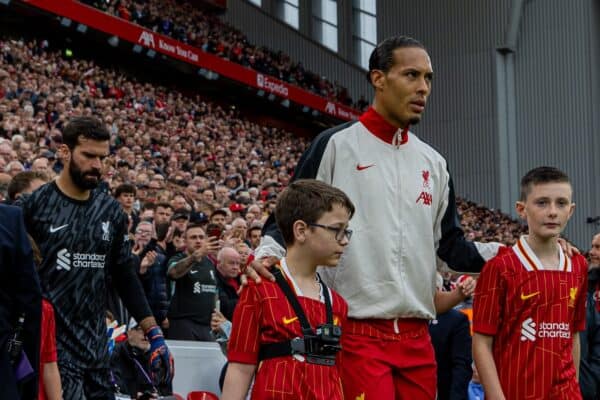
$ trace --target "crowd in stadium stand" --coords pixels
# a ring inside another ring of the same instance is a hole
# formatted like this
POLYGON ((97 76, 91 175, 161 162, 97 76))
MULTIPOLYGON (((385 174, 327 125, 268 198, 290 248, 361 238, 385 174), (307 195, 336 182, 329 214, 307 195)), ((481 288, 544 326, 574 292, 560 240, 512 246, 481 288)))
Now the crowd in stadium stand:
MULTIPOLYGON (((134 253, 138 256, 138 271, 154 315, 166 331, 169 326, 169 301, 178 289, 167 280, 165 272, 172 256, 185 249, 187 223, 201 223, 210 236, 209 222, 219 226, 219 248, 207 258, 216 265, 221 293, 230 297, 221 299, 222 311, 211 316, 210 329, 226 337, 232 312, 224 302, 235 301, 240 269, 260 240, 260 227, 274 207, 277 195, 289 182, 298 159, 308 144, 306 140, 279 129, 259 125, 244 119, 235 108, 227 109, 152 83, 138 82, 135 78, 99 66, 91 61, 65 58, 58 52, 50 50, 47 41, 0 40, 0 200, 9 201, 55 177, 61 166, 54 151, 61 143, 61 130, 72 116, 85 115, 100 118, 111 132, 111 155, 105 159, 104 181, 129 214, 131 223, 130 230, 134 253), (163 248, 146 249, 152 237, 163 248)), ((498 211, 461 199, 456 199, 468 239, 512 244, 525 230, 523 225, 498 211)), ((116 305, 111 311, 120 322, 126 322, 127 318, 116 305)))
POLYGON ((120 0, 81 0, 82 2, 103 10, 111 14, 135 23, 172 38, 247 67, 310 91, 328 99, 362 110, 368 105, 364 97, 354 102, 347 89, 336 81, 332 82, 316 73, 305 69, 301 62, 296 62, 283 52, 251 44, 244 33, 224 22, 216 15, 199 9, 187 3, 180 3, 173 0, 162 1, 156 0, 142 1, 120 0))

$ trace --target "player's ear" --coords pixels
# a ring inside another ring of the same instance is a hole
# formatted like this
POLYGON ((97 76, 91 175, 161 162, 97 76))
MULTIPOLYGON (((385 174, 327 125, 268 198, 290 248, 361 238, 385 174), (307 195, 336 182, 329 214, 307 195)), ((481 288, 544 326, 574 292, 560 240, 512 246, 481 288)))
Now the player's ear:
POLYGON ((71 152, 69 148, 66 144, 61 144, 57 149, 57 153, 59 160, 60 158, 62 162, 69 161, 71 154, 71 152))
POLYGON ((308 228, 307 224, 303 221, 302 220, 298 220, 293 223, 293 227, 294 241, 298 243, 302 243, 305 241, 306 237, 306 232, 308 228))
POLYGON ((571 207, 569 214, 569 219, 572 216, 575 210, 576 206, 575 202, 571 203, 570 207, 571 207))
POLYGON ((517 201, 515 204, 515 209, 520 218, 524 219, 526 218, 525 211, 525 203, 522 201, 517 201))
POLYGON ((381 70, 379 70, 375 69, 370 72, 370 79, 373 86, 377 91, 377 89, 381 90, 384 88, 385 84, 385 77, 386 79, 385 73, 381 70))

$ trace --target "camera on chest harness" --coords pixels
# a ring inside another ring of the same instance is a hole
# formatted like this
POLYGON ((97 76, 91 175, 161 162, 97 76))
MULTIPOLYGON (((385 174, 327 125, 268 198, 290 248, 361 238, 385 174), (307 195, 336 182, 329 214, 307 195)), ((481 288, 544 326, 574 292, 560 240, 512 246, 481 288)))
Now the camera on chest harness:
POLYGON ((260 345, 259 358, 261 360, 272 358, 298 355, 304 357, 305 361, 310 363, 331 366, 335 365, 335 359, 336 355, 341 349, 340 341, 341 337, 341 327, 333 324, 333 314, 330 295, 328 289, 319 277, 319 281, 322 287, 326 310, 326 323, 319 325, 315 330, 311 327, 295 294, 284 277, 278 268, 274 273, 276 280, 296 314, 301 325, 303 336, 294 338, 288 341, 260 345))

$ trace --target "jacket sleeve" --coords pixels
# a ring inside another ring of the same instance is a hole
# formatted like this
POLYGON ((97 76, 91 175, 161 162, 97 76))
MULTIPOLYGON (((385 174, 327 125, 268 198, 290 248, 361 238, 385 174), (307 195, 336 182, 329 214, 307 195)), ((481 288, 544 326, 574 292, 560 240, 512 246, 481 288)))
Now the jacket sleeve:
POLYGON ((471 341, 469 322, 467 316, 456 310, 450 311, 456 314, 455 329, 453 329, 451 342, 452 374, 450 393, 449 400, 467 400, 468 386, 472 376, 472 366, 471 341))
MULTIPOLYGON (((354 121, 332 128, 321 133, 311 144, 301 157, 296 167, 292 181, 300 179, 316 179, 323 160, 323 156, 331 138, 335 133, 351 125, 354 121)), ((285 253, 285 246, 283 238, 276 224, 275 218, 272 213, 265 223, 262 230, 263 238, 259 247, 255 252, 255 258, 261 258, 265 256, 275 255, 281 258, 285 253)))
MULTIPOLYGON (((39 369, 41 309, 41 290, 37 274, 35 270, 32 249, 26 232, 21 209, 13 206, 0 205, 0 277, 3 281, 0 287, 0 351, 3 351, 6 339, 12 330, 17 317, 21 313, 25 314, 23 337, 23 348, 36 374, 39 369)), ((24 385, 22 394, 23 398, 37 397, 37 380, 35 379, 24 385)), ((9 384, 5 387, 0 387, 0 397, 11 396, 12 385, 9 384)), ((0 376, 5 377, 5 371, 0 371, 0 376)), ((1 369, 5 365, 0 365, 1 369)))
POLYGON ((580 383, 582 394, 584 400, 596 400, 598 397, 598 388, 600 384, 600 313, 596 306, 596 302, 593 298, 593 293, 588 292, 587 317, 587 321, 586 331, 581 333, 581 350, 580 375, 580 383))
POLYGON ((439 258, 447 264, 452 269, 456 271, 477 273, 481 271, 485 262, 496 255, 501 244, 497 243, 477 243, 466 240, 464 236, 456 206, 455 193, 451 176, 449 174, 448 187, 445 193, 445 198, 446 206, 439 227, 441 236, 438 243, 437 254, 439 258))

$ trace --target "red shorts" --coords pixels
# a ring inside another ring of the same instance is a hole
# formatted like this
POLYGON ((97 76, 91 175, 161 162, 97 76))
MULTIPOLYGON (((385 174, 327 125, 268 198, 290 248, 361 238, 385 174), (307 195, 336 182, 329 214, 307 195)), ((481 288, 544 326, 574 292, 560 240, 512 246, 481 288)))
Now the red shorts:
POLYGON ((349 319, 345 325, 342 337, 342 349, 340 357, 340 370, 345 400, 432 400, 436 399, 436 367, 435 356, 428 330, 428 321, 423 319, 406 319, 386 320, 371 319, 365 320, 349 319))

